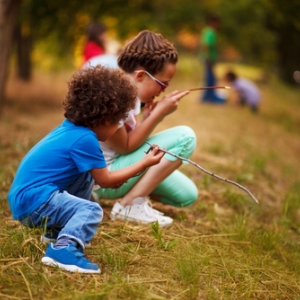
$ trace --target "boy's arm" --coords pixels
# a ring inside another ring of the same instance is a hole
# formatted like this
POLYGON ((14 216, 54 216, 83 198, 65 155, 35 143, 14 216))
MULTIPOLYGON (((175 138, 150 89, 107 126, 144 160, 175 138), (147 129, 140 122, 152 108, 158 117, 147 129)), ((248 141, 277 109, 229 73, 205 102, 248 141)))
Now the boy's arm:
POLYGON ((92 169, 90 172, 95 181, 99 185, 104 188, 109 188, 118 186, 125 182, 130 178, 141 172, 147 168, 151 166, 159 163, 165 152, 159 151, 158 147, 154 147, 152 151, 147 154, 143 159, 136 163, 128 167, 118 170, 110 171, 106 168, 102 168, 92 169))
POLYGON ((188 89, 187 91, 181 92, 175 91, 165 96, 159 101, 153 105, 153 108, 150 112, 148 117, 141 122, 141 124, 133 130, 127 133, 124 126, 118 129, 115 134, 107 139, 106 143, 113 149, 120 154, 125 154, 130 153, 135 150, 139 147, 145 142, 157 125, 159 123, 164 119, 164 117, 176 110, 178 106, 180 99, 189 93, 188 89))

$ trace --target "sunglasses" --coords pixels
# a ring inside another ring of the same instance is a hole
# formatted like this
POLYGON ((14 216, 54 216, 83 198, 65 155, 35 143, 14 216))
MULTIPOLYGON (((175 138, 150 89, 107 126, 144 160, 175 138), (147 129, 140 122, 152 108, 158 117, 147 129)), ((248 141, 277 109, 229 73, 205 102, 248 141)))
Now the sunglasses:
POLYGON ((148 72, 144 70, 137 70, 134 72, 138 72, 142 71, 144 72, 153 80, 160 86, 162 91, 164 90, 168 87, 169 83, 167 82, 168 83, 161 82, 161 81, 157 79, 148 72))

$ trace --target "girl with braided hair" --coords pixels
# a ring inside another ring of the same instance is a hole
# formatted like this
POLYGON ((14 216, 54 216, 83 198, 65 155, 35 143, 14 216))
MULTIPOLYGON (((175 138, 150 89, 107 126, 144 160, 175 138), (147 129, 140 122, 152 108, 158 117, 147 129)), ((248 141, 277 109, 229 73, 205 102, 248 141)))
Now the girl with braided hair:
MULTIPOLYGON (((178 126, 150 136, 155 127, 169 114, 176 111, 181 98, 187 95, 189 91, 180 92, 174 91, 164 96, 159 101, 154 102, 155 98, 160 96, 168 86, 176 71, 178 55, 174 46, 161 35, 144 29, 135 37, 127 42, 121 50, 118 59, 118 65, 125 73, 137 89, 137 101, 136 106, 128 115, 127 119, 120 123, 117 131, 104 142, 101 142, 101 147, 110 170, 114 170, 122 168, 140 160, 145 154, 149 147, 144 141, 147 141, 152 144, 157 144, 182 157, 189 158, 196 147, 196 138, 192 129, 186 126, 178 126), (141 123, 138 119, 140 112, 141 103, 144 104, 141 123)), ((115 203, 111 212, 111 218, 137 222, 145 224, 150 224, 157 221, 160 227, 169 226, 174 222, 171 218, 152 208, 151 203, 147 197, 172 206, 183 207, 194 203, 198 197, 198 190, 194 183, 186 176, 178 170, 182 161, 166 153, 159 164, 148 169, 129 180, 118 189, 100 188, 95 191, 97 195, 106 199, 121 199, 115 203)))

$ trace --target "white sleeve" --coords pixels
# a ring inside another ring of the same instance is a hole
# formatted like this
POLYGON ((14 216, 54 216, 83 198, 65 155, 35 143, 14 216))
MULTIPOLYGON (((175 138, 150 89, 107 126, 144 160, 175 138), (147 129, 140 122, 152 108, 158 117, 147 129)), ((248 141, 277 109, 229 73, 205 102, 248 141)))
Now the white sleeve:
POLYGON ((141 102, 139 98, 137 98, 136 105, 134 109, 133 108, 134 114, 135 116, 140 114, 141 110, 141 102))

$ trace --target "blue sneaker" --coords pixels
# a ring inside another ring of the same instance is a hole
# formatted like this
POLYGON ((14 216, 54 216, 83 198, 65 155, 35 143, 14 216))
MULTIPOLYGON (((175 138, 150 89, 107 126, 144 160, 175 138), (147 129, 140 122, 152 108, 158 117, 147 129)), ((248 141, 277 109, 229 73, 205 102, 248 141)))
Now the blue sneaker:
POLYGON ((42 263, 46 265, 53 266, 57 266, 60 268, 70 272, 89 273, 101 273, 100 269, 98 265, 93 263, 86 259, 83 253, 78 250, 75 246, 71 244, 65 247, 58 249, 53 248, 52 242, 48 247, 44 256, 42 259, 42 263))

